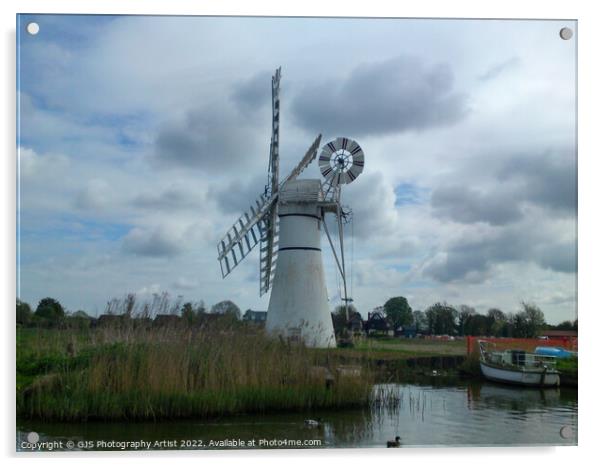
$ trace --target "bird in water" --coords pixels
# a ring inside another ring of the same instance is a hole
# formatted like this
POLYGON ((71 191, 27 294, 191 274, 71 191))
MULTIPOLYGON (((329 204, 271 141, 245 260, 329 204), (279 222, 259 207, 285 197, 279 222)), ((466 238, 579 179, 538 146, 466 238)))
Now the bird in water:
POLYGON ((388 442, 387 440, 387 448, 396 448, 400 446, 400 442, 401 438, 398 436, 396 436, 394 441, 389 440, 388 442))
POLYGON ((319 417, 317 420, 311 419, 306 419, 304 422, 304 424, 308 427, 317 427, 321 426, 321 420, 319 417))

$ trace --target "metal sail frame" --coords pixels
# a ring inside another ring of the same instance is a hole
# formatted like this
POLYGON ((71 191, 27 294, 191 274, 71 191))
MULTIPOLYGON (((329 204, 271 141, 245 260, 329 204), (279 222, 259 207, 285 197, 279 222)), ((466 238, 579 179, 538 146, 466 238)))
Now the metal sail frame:
POLYGON ((270 144, 270 156, 268 170, 268 183, 270 191, 270 195, 277 193, 279 185, 279 134, 280 112, 280 89, 281 69, 280 66, 272 77, 272 132, 270 144))
MULTIPOLYGON (((259 269, 260 275, 260 297, 270 289, 273 276, 275 272, 275 265, 277 253, 278 220, 277 203, 274 203, 265 219, 265 229, 261 237, 259 269)), ((281 69, 279 66, 272 78, 272 133, 270 145, 270 157, 268 171, 268 188, 272 196, 277 195, 279 186, 279 134, 280 112, 280 89, 281 69)))
POLYGON ((229 274, 249 253, 260 242, 260 295, 269 290, 274 272, 275 258, 277 254, 278 219, 277 212, 277 200, 279 184, 279 137, 280 103, 279 93, 281 74, 281 68, 277 68, 272 78, 272 133, 270 143, 270 153, 268 169, 268 183, 263 193, 256 202, 256 206, 251 206, 230 229, 218 244, 218 259, 220 263, 223 278, 229 274))

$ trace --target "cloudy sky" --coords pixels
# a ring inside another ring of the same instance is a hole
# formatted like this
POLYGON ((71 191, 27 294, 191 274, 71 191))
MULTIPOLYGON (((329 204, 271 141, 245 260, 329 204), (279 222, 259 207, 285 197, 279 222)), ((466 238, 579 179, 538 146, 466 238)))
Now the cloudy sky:
MULTIPOLYGON (((162 291, 193 301, 203 300, 209 305, 228 298, 243 308, 267 309, 268 298, 258 296, 258 251, 254 251, 228 278, 222 281, 215 244, 266 183, 271 120, 270 75, 281 65, 281 178, 292 169, 319 132, 326 141, 342 135, 358 140, 367 155, 364 173, 343 191, 343 201, 353 209, 353 223, 346 227, 346 251, 352 297, 363 314, 395 295, 405 295, 415 310, 437 302, 472 305, 484 313, 490 306, 516 312, 522 300, 538 303, 551 323, 576 318, 576 201, 575 38, 564 42, 557 33, 563 26, 576 27, 568 21, 522 21, 68 16, 20 16, 18 61, 20 221, 19 296, 34 305, 46 295, 59 299, 68 309, 102 313, 107 300, 134 291, 142 300, 162 291), (25 24, 35 20, 41 27, 37 36, 25 34, 25 24)), ((324 257, 332 306, 340 304, 336 267, 324 242, 324 257)), ((320 177, 316 163, 303 176, 320 177)))

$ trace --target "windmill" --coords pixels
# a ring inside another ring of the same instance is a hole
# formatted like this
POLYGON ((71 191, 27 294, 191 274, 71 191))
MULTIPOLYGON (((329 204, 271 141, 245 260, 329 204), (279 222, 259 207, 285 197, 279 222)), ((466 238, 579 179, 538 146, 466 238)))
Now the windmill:
POLYGON ((363 170, 364 154, 359 144, 351 139, 340 137, 324 145, 319 156, 319 166, 324 179, 297 179, 303 171, 316 158, 322 135, 317 136, 299 163, 284 180, 279 181, 279 138, 280 104, 279 92, 281 72, 279 67, 272 78, 272 131, 267 184, 264 191, 226 233, 216 246, 223 279, 260 243, 260 296, 271 290, 266 327, 269 332, 304 341, 308 346, 319 347, 334 346, 336 342, 329 307, 321 249, 321 229, 325 231, 343 282, 344 302, 348 302, 343 241, 343 222, 350 212, 345 212, 341 204, 341 187, 355 180, 363 170), (338 230, 339 255, 325 220, 328 213, 334 214, 338 230))

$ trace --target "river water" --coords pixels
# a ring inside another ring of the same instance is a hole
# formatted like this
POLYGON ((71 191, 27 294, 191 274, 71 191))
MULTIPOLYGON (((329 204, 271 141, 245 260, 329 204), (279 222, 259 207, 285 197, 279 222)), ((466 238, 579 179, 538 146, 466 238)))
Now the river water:
POLYGON ((539 390, 520 388, 479 382, 461 383, 451 385, 427 384, 409 384, 379 385, 397 392, 399 401, 396 406, 366 409, 261 415, 244 415, 211 420, 188 420, 135 423, 117 422, 58 423, 23 420, 17 420, 17 450, 24 451, 38 447, 43 451, 53 448, 57 450, 186 449, 233 448, 361 448, 385 447, 388 440, 401 436, 401 447, 432 446, 577 445, 577 390, 568 388, 539 390), (31 431, 37 433, 41 442, 55 442, 35 445, 26 442, 31 431), (319 420, 319 427, 306 426, 305 419, 319 420))

